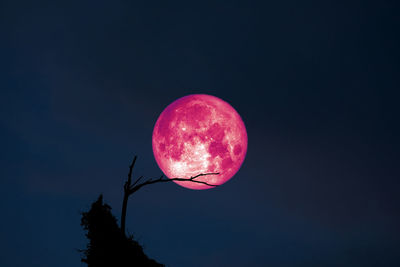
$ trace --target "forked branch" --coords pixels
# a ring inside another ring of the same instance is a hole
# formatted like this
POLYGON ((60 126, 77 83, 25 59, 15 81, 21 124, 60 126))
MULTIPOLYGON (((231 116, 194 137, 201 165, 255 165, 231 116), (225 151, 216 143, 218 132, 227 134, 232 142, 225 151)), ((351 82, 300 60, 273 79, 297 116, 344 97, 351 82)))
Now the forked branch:
POLYGON ((121 230, 125 235, 125 224, 127 205, 128 200, 129 196, 136 192, 143 187, 147 185, 158 183, 168 182, 175 181, 184 181, 202 184, 212 187, 215 187, 219 185, 210 184, 206 182, 197 180, 196 179, 202 176, 214 175, 218 175, 220 173, 203 173, 193 176, 189 178, 170 178, 164 179, 164 176, 162 175, 157 179, 150 179, 144 182, 138 183, 145 177, 141 176, 132 184, 132 176, 133 170, 137 157, 135 156, 129 168, 128 178, 124 185, 124 194, 122 210, 121 219, 121 230))

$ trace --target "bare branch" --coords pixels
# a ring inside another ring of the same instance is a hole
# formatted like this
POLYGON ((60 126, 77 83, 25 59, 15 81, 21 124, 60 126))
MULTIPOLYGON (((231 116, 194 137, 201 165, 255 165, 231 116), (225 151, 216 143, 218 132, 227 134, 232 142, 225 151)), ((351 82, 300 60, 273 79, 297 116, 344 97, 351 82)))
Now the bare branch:
POLYGON ((132 174, 133 170, 137 157, 138 156, 134 156, 134 158, 130 166, 129 165, 129 170, 127 182, 125 183, 124 190, 126 185, 127 188, 128 190, 131 185, 132 178, 132 174))
POLYGON ((141 176, 130 186, 132 187, 136 185, 142 178, 143 178, 145 177, 141 176))
POLYGON ((196 180, 198 177, 212 175, 217 175, 220 173, 203 173, 193 176, 189 178, 175 178, 163 179, 164 176, 162 175, 157 179, 150 179, 141 183, 138 183, 145 177, 141 176, 132 184, 132 174, 133 170, 137 157, 135 156, 129 168, 128 178, 124 185, 124 193, 122 209, 121 216, 121 230, 125 235, 125 226, 126 214, 129 195, 130 196, 141 188, 147 185, 158 183, 168 182, 175 181, 183 181, 197 183, 206 185, 211 187, 215 187, 219 185, 216 185, 207 183, 207 182, 196 180))
MULTIPOLYGON (((135 186, 130 187, 130 189, 128 192, 129 196, 130 195, 134 193, 144 186, 156 183, 168 182, 173 181, 184 181, 198 183, 213 187, 215 187, 219 185, 210 184, 206 182, 202 181, 194 180, 197 178, 202 176, 213 175, 217 175, 220 173, 205 173, 203 174, 199 174, 195 176, 188 178, 175 178, 163 179, 163 176, 162 176, 158 179, 153 180, 151 179, 135 186)), ((137 182, 136 180, 135 185, 137 182)))

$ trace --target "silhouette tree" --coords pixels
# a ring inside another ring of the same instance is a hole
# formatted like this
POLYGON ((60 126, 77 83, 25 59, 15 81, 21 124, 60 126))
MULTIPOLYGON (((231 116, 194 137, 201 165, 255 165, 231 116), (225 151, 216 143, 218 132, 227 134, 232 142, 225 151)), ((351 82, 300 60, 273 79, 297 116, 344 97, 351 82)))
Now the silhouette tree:
POLYGON ((88 267, 126 267, 141 266, 145 267, 149 266, 164 266, 149 258, 145 255, 141 246, 134 240, 132 236, 127 237, 118 226, 116 218, 112 215, 110 206, 103 203, 103 198, 101 194, 96 202, 93 203, 90 210, 82 213, 81 224, 86 232, 87 230, 86 236, 89 240, 89 242, 86 249, 81 251, 84 255, 81 261, 87 263, 88 267))
POLYGON ((133 240, 133 236, 126 236, 125 231, 125 225, 127 206, 129 197, 143 187, 151 184, 175 181, 186 181, 204 184, 213 187, 217 186, 203 181, 195 180, 199 177, 209 175, 217 175, 220 173, 209 173, 201 174, 188 178, 176 178, 164 179, 162 175, 159 179, 150 179, 141 183, 143 176, 140 177, 132 184, 132 173, 137 157, 135 156, 129 168, 128 178, 124 185, 124 193, 121 217, 121 229, 117 223, 117 219, 112 215, 110 206, 103 203, 103 198, 101 194, 98 199, 93 203, 90 210, 82 213, 81 226, 87 231, 86 236, 89 240, 86 250, 80 250, 84 255, 81 260, 89 265, 87 267, 129 267, 138 266, 143 267, 164 266, 149 258, 145 255, 142 248, 137 241, 133 240))

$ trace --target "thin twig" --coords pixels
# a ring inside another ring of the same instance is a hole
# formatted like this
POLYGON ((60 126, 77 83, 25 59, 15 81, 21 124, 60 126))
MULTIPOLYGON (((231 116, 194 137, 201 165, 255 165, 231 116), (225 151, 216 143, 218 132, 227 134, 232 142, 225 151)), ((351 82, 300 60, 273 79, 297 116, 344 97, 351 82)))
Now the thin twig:
POLYGON ((133 168, 137 159, 137 156, 134 156, 134 158, 130 166, 129 165, 129 170, 127 182, 125 183, 124 190, 126 185, 127 188, 125 189, 129 189, 130 185, 131 187, 132 176, 133 168))

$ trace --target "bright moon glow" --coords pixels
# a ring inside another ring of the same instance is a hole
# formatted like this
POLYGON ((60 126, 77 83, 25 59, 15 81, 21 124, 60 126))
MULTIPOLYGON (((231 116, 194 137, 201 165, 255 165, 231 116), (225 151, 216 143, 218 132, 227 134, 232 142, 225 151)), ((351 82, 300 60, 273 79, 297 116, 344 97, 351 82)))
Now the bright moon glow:
MULTIPOLYGON (((214 96, 200 94, 186 96, 178 99, 165 108, 159 117, 154 127, 152 139, 153 152, 158 165, 167 177, 189 178, 202 173, 221 173, 217 175, 203 176, 195 179, 211 184, 220 185, 226 182, 236 174, 244 160, 247 150, 247 133, 243 121, 235 109, 226 102, 214 96)), ((213 187, 203 184, 184 181, 173 181, 182 186, 191 189, 208 189, 213 187)))

